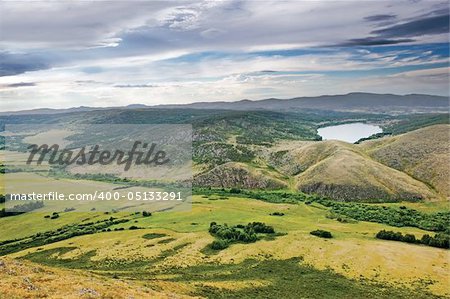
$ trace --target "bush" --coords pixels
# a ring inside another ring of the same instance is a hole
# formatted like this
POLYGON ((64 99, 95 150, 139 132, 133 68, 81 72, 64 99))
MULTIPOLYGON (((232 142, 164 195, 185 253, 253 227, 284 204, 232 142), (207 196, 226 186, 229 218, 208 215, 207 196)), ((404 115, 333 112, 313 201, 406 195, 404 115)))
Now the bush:
POLYGON ((265 224, 261 222, 252 222, 251 224, 250 222, 244 230, 252 230, 256 233, 260 233, 271 234, 275 233, 274 228, 265 224))
POLYGON ((232 194, 237 194, 241 193, 241 190, 237 188, 231 188, 229 192, 232 194))
POLYGON ((281 212, 274 212, 269 215, 273 216, 284 216, 285 214, 281 212))
POLYGON ((376 238, 380 239, 398 241, 409 243, 417 243, 429 246, 440 248, 450 248, 450 236, 446 234, 441 233, 436 235, 432 237, 427 234, 423 235, 421 239, 416 239, 415 235, 409 234, 405 234, 403 237, 402 233, 390 231, 382 230, 376 234, 376 238))
POLYGON ((405 235, 402 239, 403 242, 412 243, 416 243, 416 239, 414 235, 410 234, 405 234, 405 235))
POLYGON ((376 234, 376 238, 380 239, 389 240, 401 241, 403 239, 403 235, 399 232, 395 232, 391 231, 381 230, 376 234))
POLYGON ((311 235, 317 236, 323 238, 332 238, 332 236, 331 232, 323 230, 318 229, 320 230, 315 230, 310 232, 311 235))
POLYGON ((230 246, 229 245, 228 241, 221 239, 217 239, 219 240, 215 240, 210 244, 210 248, 214 250, 221 250, 226 248, 230 246))
POLYGON ((450 248, 450 236, 445 234, 437 234, 430 240, 429 245, 429 246, 441 248, 446 248, 446 249, 450 248))
POLYGON ((420 242, 421 243, 425 245, 429 245, 432 239, 433 238, 428 235, 429 234, 424 234, 421 239, 420 242))
POLYGON ((143 217, 147 217, 152 216, 152 213, 151 212, 143 211, 142 213, 143 217))
MULTIPOLYGON (((215 222, 211 222, 210 225, 209 232, 219 240, 215 241, 221 241, 221 244, 217 244, 213 245, 217 248, 220 248, 221 246, 225 246, 224 241, 227 248, 231 243, 243 242, 241 243, 249 243, 256 242, 258 239, 257 233, 266 234, 271 234, 275 233, 274 228, 263 223, 259 222, 248 223, 247 225, 238 225, 230 227, 226 224, 220 225, 215 222)), ((211 243, 211 248, 213 248, 211 243)))
POLYGON ((402 206, 398 208, 383 206, 376 206, 359 203, 348 203, 334 202, 327 200, 318 200, 316 201, 327 207, 331 208, 330 212, 336 215, 349 217, 359 221, 365 221, 382 223, 390 226, 401 227, 407 226, 416 227, 429 231, 444 232, 448 229, 448 223, 450 220, 450 212, 440 212, 427 214, 419 211, 402 206))

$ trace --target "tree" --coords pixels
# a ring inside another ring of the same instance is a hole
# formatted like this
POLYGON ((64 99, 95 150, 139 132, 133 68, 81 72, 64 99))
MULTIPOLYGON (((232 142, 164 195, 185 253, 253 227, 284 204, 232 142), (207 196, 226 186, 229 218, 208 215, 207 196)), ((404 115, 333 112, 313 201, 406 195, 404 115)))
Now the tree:
POLYGON ((416 239, 414 235, 410 234, 405 234, 405 235, 402 240, 403 241, 409 243, 415 243, 416 241, 416 239))

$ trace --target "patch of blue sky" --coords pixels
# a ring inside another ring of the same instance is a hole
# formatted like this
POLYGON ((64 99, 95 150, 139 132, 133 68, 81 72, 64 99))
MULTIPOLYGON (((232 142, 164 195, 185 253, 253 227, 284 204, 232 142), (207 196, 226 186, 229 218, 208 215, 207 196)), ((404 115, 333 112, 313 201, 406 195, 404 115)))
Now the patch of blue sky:
POLYGON ((224 52, 216 51, 196 52, 165 60, 165 61, 174 63, 179 62, 195 62, 205 60, 210 60, 228 58, 239 60, 246 59, 253 57, 296 57, 310 55, 327 56, 331 54, 339 55, 339 53, 349 53, 353 55, 351 59, 356 61, 361 60, 367 60, 372 59, 365 56, 370 53, 382 55, 396 55, 397 59, 401 59, 415 57, 426 57, 435 56, 443 58, 450 57, 449 52, 449 45, 446 43, 431 43, 433 44, 409 45, 381 46, 338 47, 305 48, 299 49, 259 51, 250 52, 234 51, 224 52))
POLYGON ((253 57, 292 57, 308 55, 328 55, 339 51, 335 48, 310 48, 306 49, 299 49, 281 50, 259 51, 246 52, 244 51, 227 51, 229 52, 221 51, 210 51, 190 53, 188 54, 173 58, 167 59, 164 61, 173 62, 195 62, 205 60, 221 59, 226 58, 241 59, 245 59, 253 57))
MULTIPOLYGON (((278 71, 270 72, 270 76, 293 76, 297 75, 301 76, 310 75, 322 75, 346 78, 357 77, 379 76, 382 75, 392 75, 407 72, 419 70, 432 69, 439 68, 448 67, 448 63, 443 62, 441 63, 435 63, 423 64, 409 65, 394 67, 382 67, 369 69, 351 70, 341 70, 319 71, 278 71)), ((263 71, 247 74, 250 76, 265 76, 269 73, 263 71)))
POLYGON ((364 46, 366 47, 361 46, 352 48, 355 50, 365 50, 371 53, 379 54, 394 53, 402 53, 405 55, 409 53, 417 55, 419 54, 423 55, 430 51, 432 55, 436 55, 440 57, 450 57, 450 51, 449 53, 450 48, 448 43, 428 43, 426 44, 399 45, 383 46, 364 46))

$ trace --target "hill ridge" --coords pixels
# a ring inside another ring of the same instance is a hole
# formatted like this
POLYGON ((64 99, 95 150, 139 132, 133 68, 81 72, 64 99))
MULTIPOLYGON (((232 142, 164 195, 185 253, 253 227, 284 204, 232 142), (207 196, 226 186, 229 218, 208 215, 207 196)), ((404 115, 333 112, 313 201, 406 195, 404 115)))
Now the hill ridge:
POLYGON ((202 101, 190 103, 178 104, 164 104, 148 105, 140 103, 130 104, 126 106, 98 107, 93 107, 83 106, 57 109, 53 108, 40 108, 28 110, 0 112, 0 115, 53 114, 99 110, 118 109, 145 109, 150 108, 159 109, 164 108, 168 109, 179 108, 204 109, 249 110, 279 110, 300 109, 334 110, 341 111, 367 111, 374 108, 378 111, 392 112, 393 107, 399 112, 412 111, 432 111, 447 112, 449 105, 449 97, 437 95, 417 94, 395 95, 397 94, 383 94, 364 92, 351 92, 346 94, 312 96, 296 97, 284 99, 276 98, 270 98, 255 100, 244 99, 235 101, 202 101))

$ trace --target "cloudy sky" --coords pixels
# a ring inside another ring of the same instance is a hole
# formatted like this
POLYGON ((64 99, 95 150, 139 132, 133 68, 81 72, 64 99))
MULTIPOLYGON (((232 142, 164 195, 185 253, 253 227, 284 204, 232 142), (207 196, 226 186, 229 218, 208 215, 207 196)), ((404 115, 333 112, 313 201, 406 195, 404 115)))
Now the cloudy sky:
POLYGON ((231 1, 107 1, 0 1, 0 111, 28 109, 44 107, 59 108, 81 106, 118 106, 139 103, 147 105, 207 101, 297 97, 330 94, 340 94, 357 91, 404 94, 413 93, 449 95, 449 2, 425 0, 395 1, 231 1))

